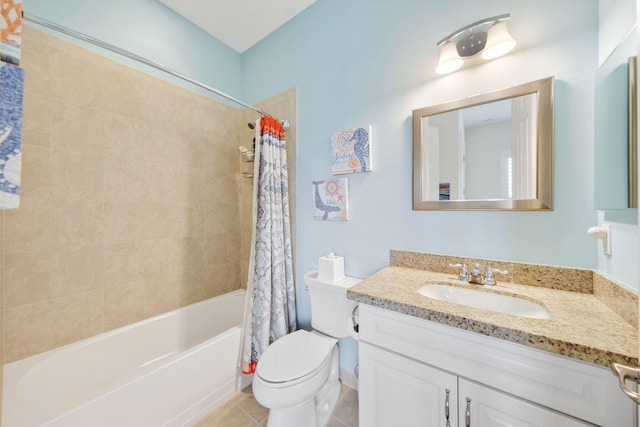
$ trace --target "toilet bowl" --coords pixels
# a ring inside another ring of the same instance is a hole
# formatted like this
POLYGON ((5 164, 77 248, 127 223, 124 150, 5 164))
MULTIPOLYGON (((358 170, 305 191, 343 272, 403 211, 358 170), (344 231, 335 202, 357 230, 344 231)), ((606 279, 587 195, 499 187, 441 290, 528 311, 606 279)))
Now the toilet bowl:
POLYGON ((269 409, 267 427, 324 427, 328 421, 338 399, 340 391, 339 366, 339 350, 337 339, 349 336, 348 321, 357 303, 346 299, 346 290, 361 280, 347 277, 333 284, 318 280, 316 270, 305 274, 305 281, 308 285, 311 304, 311 317, 312 331, 298 330, 277 340, 266 349, 258 362, 253 381, 253 395, 260 404, 269 409))
POLYGON ((336 339, 318 333, 299 330, 278 340, 269 347, 272 351, 266 352, 258 363, 253 382, 253 392, 257 402, 270 409, 268 427, 285 426, 313 427, 325 425, 338 398, 340 389, 339 372, 339 353, 336 339))

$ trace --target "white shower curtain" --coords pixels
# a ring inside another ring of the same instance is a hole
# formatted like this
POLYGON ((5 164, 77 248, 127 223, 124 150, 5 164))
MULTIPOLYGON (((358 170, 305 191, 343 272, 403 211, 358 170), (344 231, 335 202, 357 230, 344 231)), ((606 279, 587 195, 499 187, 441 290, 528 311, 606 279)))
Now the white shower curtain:
POLYGON ((253 195, 254 199, 253 214, 253 232, 247 289, 247 304, 243 332, 242 373, 249 374, 255 372, 258 360, 270 343, 297 329, 295 292, 292 259, 285 132, 278 120, 268 117, 261 117, 256 133, 253 195))

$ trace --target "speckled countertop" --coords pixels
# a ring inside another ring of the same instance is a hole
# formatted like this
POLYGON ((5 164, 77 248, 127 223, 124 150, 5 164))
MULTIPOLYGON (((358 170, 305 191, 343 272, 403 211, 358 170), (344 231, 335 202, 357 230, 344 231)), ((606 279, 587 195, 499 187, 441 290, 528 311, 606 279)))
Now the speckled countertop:
POLYGON ((402 267, 392 266, 385 268, 347 290, 348 298, 366 304, 502 339, 558 354, 608 367, 614 362, 636 366, 638 362, 638 331, 630 324, 592 294, 567 291, 535 286, 498 282, 496 286, 472 285, 459 281, 455 275, 402 267), (426 283, 436 283, 516 296, 542 304, 550 314, 550 319, 530 319, 468 307, 425 297, 418 293, 418 289, 426 283))

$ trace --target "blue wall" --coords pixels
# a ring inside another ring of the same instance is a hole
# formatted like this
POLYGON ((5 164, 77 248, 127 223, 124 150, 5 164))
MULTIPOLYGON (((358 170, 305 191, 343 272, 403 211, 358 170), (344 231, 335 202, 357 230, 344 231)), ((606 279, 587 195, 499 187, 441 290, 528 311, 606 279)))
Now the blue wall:
MULTIPOLYGON (((295 86, 298 94, 298 184, 296 255, 299 322, 308 326, 310 318, 308 295, 304 290, 303 273, 317 266, 317 257, 332 251, 345 257, 347 275, 363 278, 388 265, 388 255, 391 248, 586 268, 597 267, 595 244, 586 237, 586 229, 595 223, 594 200, 594 108, 593 93, 597 54, 598 7, 596 1, 572 0, 561 1, 455 0, 398 0, 321 0, 242 55, 244 95, 248 102, 256 102, 295 86), (547 77, 555 75, 555 210, 551 212, 434 212, 412 210, 411 113, 414 109, 547 77), (313 220, 312 180, 331 177, 330 138, 338 130, 366 124, 372 124, 373 172, 349 175, 351 221, 341 222, 313 220), (481 18, 511 12, 510 31, 519 43, 511 55, 440 78, 433 72, 438 58, 436 41, 458 28, 481 18)), ((349 370, 356 360, 354 343, 346 343, 341 365, 349 370)))
MULTIPOLYGON (((80 0, 24 0, 23 8, 26 13, 40 17, 124 49, 177 71, 242 100, 243 95, 242 90, 241 55, 204 31, 195 26, 156 0, 116 0, 102 1, 80 0)), ((138 68, 187 87, 181 80, 169 78, 146 67, 138 68)), ((135 66, 137 64, 87 45, 91 49, 99 51, 107 56, 135 66)), ((211 94, 195 89, 204 94, 211 94)))

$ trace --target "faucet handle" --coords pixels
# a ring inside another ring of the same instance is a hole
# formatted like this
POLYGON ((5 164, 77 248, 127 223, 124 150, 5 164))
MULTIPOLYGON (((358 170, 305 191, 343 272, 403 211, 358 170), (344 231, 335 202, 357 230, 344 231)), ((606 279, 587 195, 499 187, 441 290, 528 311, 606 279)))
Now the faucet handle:
POLYGON ((493 273, 506 274, 508 274, 508 271, 489 267, 487 267, 483 281, 484 285, 495 285, 496 283, 493 273))
POLYGON ((464 264, 449 264, 450 267, 460 267, 461 269, 459 274, 458 279, 462 281, 467 282, 469 281, 469 274, 468 270, 467 265, 463 263, 464 264))
POLYGON ((478 277, 481 273, 480 265, 479 263, 475 263, 474 267, 471 270, 471 274, 474 275, 478 275, 478 277))

